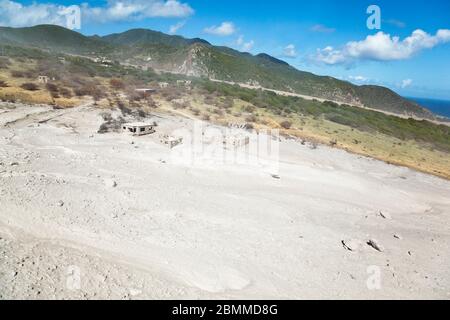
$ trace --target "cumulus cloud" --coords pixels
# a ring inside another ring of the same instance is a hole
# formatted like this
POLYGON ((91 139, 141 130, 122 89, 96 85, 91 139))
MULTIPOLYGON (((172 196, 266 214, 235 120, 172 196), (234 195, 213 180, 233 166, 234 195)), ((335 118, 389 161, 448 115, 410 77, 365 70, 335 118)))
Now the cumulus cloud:
POLYGON ((133 21, 159 17, 165 18, 182 17, 186 17, 194 14, 194 10, 187 3, 183 3, 177 0, 108 0, 107 5, 102 7, 92 7, 87 4, 83 4, 82 11, 83 15, 86 19, 100 22, 121 21, 133 21))
POLYGON ((242 45, 242 51, 246 52, 250 52, 253 48, 255 44, 254 40, 250 40, 252 41, 246 42, 242 45))
POLYGON ((254 40, 251 40, 247 42, 245 41, 245 37, 242 35, 240 35, 237 39, 235 45, 236 43, 236 45, 240 51, 249 52, 252 50, 255 44, 254 40))
POLYGON ((407 79, 403 80, 401 84, 401 88, 403 88, 403 89, 408 87, 412 85, 413 81, 412 79, 407 79))
POLYGON ((365 83, 369 81, 369 78, 359 75, 355 76, 348 76, 348 79, 352 81, 361 83, 365 83))
POLYGON ((224 22, 219 26, 212 26, 204 29, 204 32, 210 34, 220 36, 229 36, 235 33, 236 29, 235 25, 231 22, 224 22))
POLYGON ((329 65, 342 64, 349 64, 363 60, 386 61, 405 60, 411 58, 412 56, 425 49, 430 49, 440 44, 450 42, 450 29, 439 29, 435 35, 431 35, 419 29, 414 31, 411 35, 402 40, 398 37, 386 34, 381 31, 374 35, 370 35, 361 41, 354 41, 348 42, 342 49, 336 49, 330 46, 317 50, 316 54, 312 59, 329 65))
POLYGON ((290 44, 286 46, 283 51, 283 56, 287 58, 296 58, 297 56, 297 54, 295 45, 291 44, 290 44))
POLYGON ((244 43, 244 36, 242 35, 240 35, 236 41, 236 43, 238 46, 242 46, 244 43))
POLYGON ((29 5, 23 5, 17 2, 6 0, 0 0, 0 26, 21 27, 39 24, 48 24, 65 25, 65 17, 59 12, 67 7, 53 4, 43 4, 33 3, 29 5))
MULTIPOLYGON (((123 21, 133 21, 157 17, 186 17, 191 15, 195 12, 188 4, 175 0, 108 0, 104 6, 93 7, 86 3, 81 6, 81 13, 83 20, 98 22, 123 21)), ((23 5, 17 2, 9 0, 0 0, 0 25, 4 26, 19 27, 30 26, 40 24, 53 24, 65 26, 66 22, 66 18, 63 13, 68 7, 61 5, 50 3, 32 3, 28 5, 23 5)))
POLYGON ((179 31, 178 30, 184 27, 186 23, 186 21, 183 21, 179 22, 174 25, 170 26, 169 30, 169 34, 175 34, 179 31))
POLYGON ((332 33, 336 31, 334 30, 336 29, 327 27, 324 25, 320 24, 316 24, 309 29, 314 32, 325 33, 332 33))

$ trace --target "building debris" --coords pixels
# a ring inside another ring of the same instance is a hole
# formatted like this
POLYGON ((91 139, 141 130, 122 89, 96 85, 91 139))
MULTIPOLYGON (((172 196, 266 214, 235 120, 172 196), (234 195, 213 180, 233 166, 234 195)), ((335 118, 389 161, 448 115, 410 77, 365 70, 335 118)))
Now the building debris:
POLYGON ((160 142, 165 145, 169 146, 170 150, 171 149, 183 143, 183 138, 181 137, 176 137, 168 135, 161 135, 160 138, 160 142))

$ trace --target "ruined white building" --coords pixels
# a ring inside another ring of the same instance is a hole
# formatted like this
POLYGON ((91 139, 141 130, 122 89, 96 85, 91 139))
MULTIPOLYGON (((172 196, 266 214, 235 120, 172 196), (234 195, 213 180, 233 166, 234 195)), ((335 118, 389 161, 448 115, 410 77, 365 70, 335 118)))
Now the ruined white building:
POLYGON ((135 136, 140 136, 154 133, 155 132, 153 124, 139 122, 137 123, 131 123, 123 124, 122 127, 123 131, 127 133, 131 134, 135 136))
POLYGON ((47 76, 41 75, 39 75, 37 80, 38 80, 39 83, 48 83, 50 80, 51 79, 47 76))

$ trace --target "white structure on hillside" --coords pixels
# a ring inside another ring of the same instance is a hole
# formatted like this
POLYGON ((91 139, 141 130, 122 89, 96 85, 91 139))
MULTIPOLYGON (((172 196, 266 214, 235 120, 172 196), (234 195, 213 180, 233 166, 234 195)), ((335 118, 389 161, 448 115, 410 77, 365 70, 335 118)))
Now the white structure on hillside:
POLYGON ((235 134, 233 135, 227 135, 223 141, 223 145, 228 149, 234 149, 248 145, 250 142, 250 138, 248 135, 242 134, 235 134))
POLYGON ((156 92, 156 90, 151 88, 138 88, 134 90, 139 93, 145 95, 143 96, 148 96, 156 92))
POLYGON ((181 85, 190 86, 192 83, 192 81, 188 80, 177 80, 177 85, 181 85))
POLYGON ((38 77, 38 82, 41 83, 47 83, 51 80, 50 79, 48 76, 40 75, 38 77))
POLYGON ((168 146, 171 149, 183 143, 183 138, 181 137, 176 137, 168 135, 161 135, 160 138, 161 143, 168 146))
POLYGON ((127 133, 130 133, 135 136, 140 136, 154 133, 155 132, 153 124, 139 122, 137 123, 131 123, 123 124, 122 127, 123 131, 127 133))

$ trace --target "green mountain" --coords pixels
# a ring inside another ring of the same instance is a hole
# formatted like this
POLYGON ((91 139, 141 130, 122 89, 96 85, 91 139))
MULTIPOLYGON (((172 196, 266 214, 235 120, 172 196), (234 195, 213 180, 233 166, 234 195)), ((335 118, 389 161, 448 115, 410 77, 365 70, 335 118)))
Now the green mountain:
POLYGON ((128 65, 151 68, 157 71, 182 74, 188 76, 203 77, 258 86, 282 91, 286 91, 351 104, 359 105, 403 115, 412 115, 429 118, 434 117, 431 112, 415 103, 405 99, 389 89, 378 86, 359 86, 330 77, 316 75, 296 69, 285 62, 263 53, 256 55, 241 52, 226 47, 214 46, 202 39, 189 39, 144 29, 134 29, 121 33, 104 36, 94 36, 88 37, 76 32, 61 27, 50 25, 42 25, 28 28, 0 28, 0 44, 23 47, 30 47, 52 52, 64 53, 94 57, 104 57, 128 65))
POLYGON ((75 54, 86 54, 106 52, 110 52, 115 48, 100 39, 96 39, 92 37, 87 37, 79 33, 58 26, 50 25, 38 25, 38 26, 23 28, 18 28, 0 27, 0 44, 23 47, 31 47, 54 52, 61 52, 75 54))

